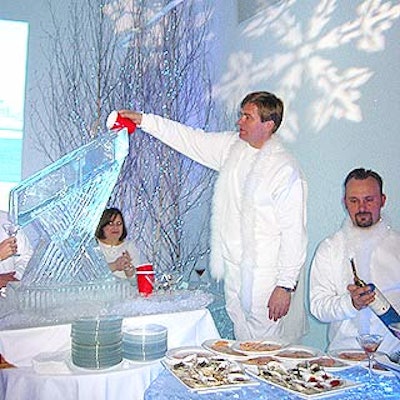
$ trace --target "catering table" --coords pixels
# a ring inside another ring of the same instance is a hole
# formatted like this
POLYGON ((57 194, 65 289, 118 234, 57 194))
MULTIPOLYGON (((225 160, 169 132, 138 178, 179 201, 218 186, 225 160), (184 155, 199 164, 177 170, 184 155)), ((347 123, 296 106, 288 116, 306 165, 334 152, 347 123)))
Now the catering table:
MULTIPOLYGON (((263 382, 256 386, 249 386, 245 388, 230 390, 223 390, 207 393, 203 393, 199 394, 188 389, 175 378, 168 371, 164 370, 151 384, 145 392, 144 400, 229 400, 233 399, 238 400, 247 400, 251 399, 264 400, 297 400, 303 398, 284 390, 263 382)), ((376 400, 387 399, 396 400, 400 399, 400 380, 393 375, 380 375, 374 374, 373 384, 369 383, 367 368, 356 366, 336 373, 335 374, 345 379, 360 383, 361 385, 345 391, 341 391, 334 395, 323 396, 323 399, 330 400, 376 400)), ((311 399, 321 398, 312 396, 311 399)))
MULTIPOLYGON (((71 324, 0 331, 0 353, 11 363, 18 367, 0 370, 0 400, 70 400, 87 400, 94 399, 98 400, 143 399, 144 391, 163 369, 159 361, 148 363, 136 363, 125 359, 120 365, 102 371, 96 371, 84 370, 74 366, 67 358, 64 363, 54 363, 54 368, 51 373, 43 373, 45 369, 38 370, 33 368, 32 361, 41 354, 50 352, 58 356, 63 353, 68 354, 71 347, 70 331, 71 324)), ((165 325, 168 329, 168 347, 172 348, 186 345, 199 345, 206 339, 220 337, 210 313, 206 308, 199 310, 131 317, 123 319, 123 327, 127 328, 149 323, 165 325)))

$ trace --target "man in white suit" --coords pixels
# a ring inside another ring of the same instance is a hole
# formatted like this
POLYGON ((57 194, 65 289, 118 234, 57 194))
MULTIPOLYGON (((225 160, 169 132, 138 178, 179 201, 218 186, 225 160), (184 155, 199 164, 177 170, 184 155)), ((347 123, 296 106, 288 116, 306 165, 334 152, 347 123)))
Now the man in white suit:
POLYGON ((233 321, 235 335, 238 340, 257 339, 268 337, 285 337, 296 342, 304 333, 306 324, 302 290, 294 294, 306 254, 306 184, 297 162, 284 148, 275 133, 281 124, 283 113, 283 102, 273 94, 268 92, 255 92, 247 95, 241 103, 240 117, 237 122, 240 132, 204 132, 158 116, 121 109, 120 114, 132 120, 143 130, 196 161, 220 173, 216 183, 213 201, 210 268, 211 274, 216 280, 224 280, 227 313, 233 321), (283 323, 290 307, 294 309, 292 314, 298 319, 289 331, 284 328, 283 323))

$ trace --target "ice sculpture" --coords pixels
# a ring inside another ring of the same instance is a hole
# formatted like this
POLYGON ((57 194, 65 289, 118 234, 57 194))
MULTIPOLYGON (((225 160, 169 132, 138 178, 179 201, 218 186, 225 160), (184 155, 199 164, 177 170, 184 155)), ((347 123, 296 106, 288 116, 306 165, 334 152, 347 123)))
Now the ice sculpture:
POLYGON ((20 282, 7 287, 7 304, 19 310, 43 310, 77 302, 106 302, 124 298, 132 292, 132 287, 125 281, 114 278, 94 240, 94 232, 116 182, 129 148, 128 136, 125 129, 118 133, 110 132, 100 135, 94 140, 70 153, 22 182, 10 192, 10 218, 12 222, 23 227, 31 225, 39 238, 33 255, 20 282))

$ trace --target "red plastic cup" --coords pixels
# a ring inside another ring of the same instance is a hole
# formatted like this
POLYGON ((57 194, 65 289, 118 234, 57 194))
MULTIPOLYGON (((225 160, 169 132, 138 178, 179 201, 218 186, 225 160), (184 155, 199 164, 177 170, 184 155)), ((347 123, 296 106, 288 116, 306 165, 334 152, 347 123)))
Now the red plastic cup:
POLYGON ((150 295, 153 291, 155 278, 155 273, 152 264, 143 264, 136 267, 136 274, 137 280, 138 290, 140 294, 146 297, 150 295))
POLYGON ((114 110, 109 115, 106 122, 106 125, 109 130, 113 130, 118 131, 124 128, 127 128, 128 132, 128 134, 132 134, 136 129, 136 125, 131 119, 122 117, 118 112, 114 110))

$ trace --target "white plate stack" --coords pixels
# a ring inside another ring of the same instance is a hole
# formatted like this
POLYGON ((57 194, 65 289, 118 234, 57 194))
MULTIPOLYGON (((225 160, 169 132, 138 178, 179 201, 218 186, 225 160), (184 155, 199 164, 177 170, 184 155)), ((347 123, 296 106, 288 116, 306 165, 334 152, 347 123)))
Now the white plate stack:
POLYGON ((149 324, 141 326, 128 328, 123 332, 123 357, 130 360, 144 362, 157 360, 163 358, 167 350, 167 329, 165 326, 154 324, 149 324))
POLYGON ((73 364, 79 367, 91 369, 102 369, 111 367, 119 364, 122 360, 122 334, 121 332, 122 318, 114 316, 106 316, 95 318, 84 318, 73 321, 71 329, 71 356, 73 364))

